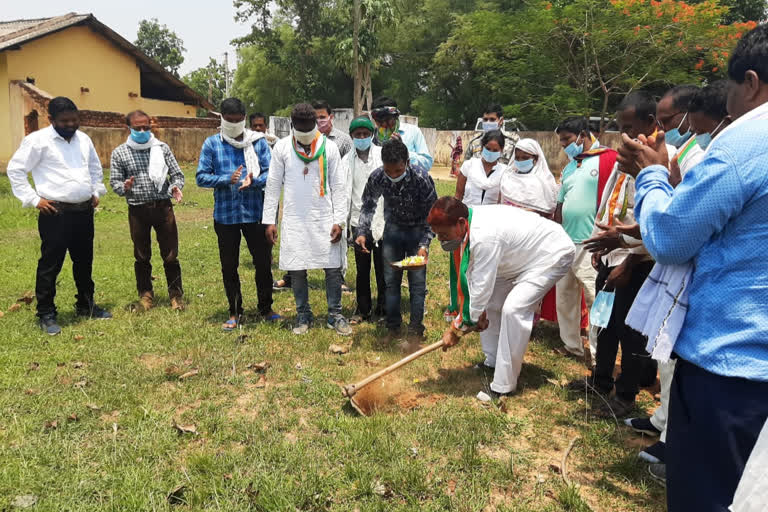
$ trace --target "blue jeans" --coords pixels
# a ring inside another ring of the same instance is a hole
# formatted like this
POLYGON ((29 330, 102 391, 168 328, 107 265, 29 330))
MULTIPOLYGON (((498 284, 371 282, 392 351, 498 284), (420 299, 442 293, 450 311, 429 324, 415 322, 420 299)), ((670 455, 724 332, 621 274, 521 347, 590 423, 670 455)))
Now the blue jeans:
MULTIPOLYGON (((313 320, 313 315, 309 301, 309 293, 306 269, 305 270, 289 271, 291 278, 291 284, 297 310, 297 324, 311 324, 313 320)), ((342 316, 341 298, 342 296, 341 286, 343 277, 342 276, 341 268, 329 268, 325 270, 326 295, 328 307, 328 323, 334 325, 337 319, 342 316)))
MULTIPOLYGON (((400 311, 401 296, 402 270, 395 269, 389 264, 401 260, 407 256, 416 255, 419 249, 419 243, 424 233, 424 226, 406 227, 394 225, 387 222, 382 241, 382 250, 385 282, 386 286, 386 322, 388 330, 398 330, 403 322, 400 311)), ((409 270, 408 278, 410 298, 410 317, 409 332, 422 335, 424 331, 423 319, 426 290, 426 267, 418 270, 409 270)))

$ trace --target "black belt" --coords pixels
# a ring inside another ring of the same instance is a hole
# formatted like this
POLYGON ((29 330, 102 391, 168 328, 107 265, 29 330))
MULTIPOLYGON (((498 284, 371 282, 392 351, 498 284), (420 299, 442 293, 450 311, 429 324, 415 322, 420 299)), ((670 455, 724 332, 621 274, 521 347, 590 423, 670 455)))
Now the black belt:
POLYGON ((172 206, 171 199, 164 199, 162 200, 158 200, 145 202, 140 204, 129 204, 129 208, 158 208, 163 207, 172 206))
POLYGON ((56 201, 51 201, 52 204, 57 211, 62 212, 84 212, 89 211, 93 208, 91 199, 83 202, 75 203, 71 203, 56 201))

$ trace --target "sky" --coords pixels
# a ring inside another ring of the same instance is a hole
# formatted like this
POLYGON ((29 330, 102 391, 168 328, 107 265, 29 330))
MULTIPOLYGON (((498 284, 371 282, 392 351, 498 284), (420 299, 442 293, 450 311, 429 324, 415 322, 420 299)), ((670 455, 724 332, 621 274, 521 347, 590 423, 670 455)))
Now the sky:
POLYGON ((0 11, 0 20, 4 21, 17 19, 51 17, 73 12, 80 14, 89 13, 131 42, 135 41, 138 25, 141 19, 157 18, 160 23, 166 25, 182 39, 186 49, 184 62, 180 69, 181 75, 207 64, 210 56, 222 60, 224 52, 228 51, 230 70, 235 68, 235 49, 230 44, 231 40, 249 33, 249 24, 237 24, 234 20, 235 11, 232 0, 209 0, 205 2, 198 0, 130 0, 126 1, 106 0, 68 0, 64 2, 51 0, 0 0, 3 5, 0 11))

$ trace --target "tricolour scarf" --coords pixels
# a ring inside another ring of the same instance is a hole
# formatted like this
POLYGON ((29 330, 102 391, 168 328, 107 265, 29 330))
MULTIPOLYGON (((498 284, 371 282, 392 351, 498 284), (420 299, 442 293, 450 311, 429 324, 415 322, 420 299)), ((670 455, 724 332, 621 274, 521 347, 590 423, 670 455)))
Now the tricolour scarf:
POLYGON ((223 141, 238 149, 243 149, 245 162, 246 172, 251 174, 253 178, 258 177, 261 172, 259 160, 253 145, 258 140, 264 137, 263 133, 245 129, 243 133, 243 140, 237 140, 225 135, 222 131, 221 136, 223 141))
POLYGON ((453 321, 454 327, 459 328, 463 326, 470 326, 474 325, 470 316, 470 300, 467 273, 470 257, 470 231, 473 212, 473 208, 469 208, 469 212, 467 220, 467 232, 464 240, 461 246, 450 254, 450 294, 451 298, 450 311, 457 315, 453 321))
POLYGON ((318 131, 316 137, 312 142, 310 148, 310 154, 307 154, 301 146, 293 138, 293 147, 295 152, 299 159, 307 165, 311 162, 317 160, 320 174, 320 197, 324 197, 327 192, 327 167, 326 146, 326 136, 318 131))

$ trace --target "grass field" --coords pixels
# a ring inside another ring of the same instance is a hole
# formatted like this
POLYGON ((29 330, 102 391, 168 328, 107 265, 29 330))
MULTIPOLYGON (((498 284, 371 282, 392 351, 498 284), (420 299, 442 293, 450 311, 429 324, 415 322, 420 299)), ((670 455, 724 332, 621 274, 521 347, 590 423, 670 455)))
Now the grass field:
MULTIPOLYGON (((238 334, 219 330, 227 312, 212 221, 212 192, 194 186, 194 168, 187 167, 186 202, 176 208, 180 231, 180 252, 188 310, 180 313, 170 311, 159 256, 154 255, 158 308, 140 316, 125 308, 136 299, 126 202, 110 193, 96 214, 94 277, 98 302, 115 313, 113 321, 77 320, 73 317, 74 289, 69 261, 60 275, 57 300, 64 333, 49 339, 35 325, 34 304, 11 308, 24 293, 32 290, 39 249, 35 210, 23 209, 10 192, 8 178, 0 174, 0 312, 0 511, 36 501, 33 510, 58 511, 208 510, 307 511, 399 510, 428 511, 664 511, 664 490, 651 480, 635 453, 652 440, 640 438, 615 422, 593 419, 584 398, 567 394, 562 384, 585 373, 580 363, 553 354, 558 342, 557 329, 545 324, 535 328, 517 394, 495 405, 482 405, 474 397, 489 381, 471 367, 483 358, 476 334, 451 351, 432 353, 404 368, 386 383, 393 396, 387 410, 367 418, 356 415, 338 389, 401 358, 399 350, 376 342, 385 332, 371 323, 358 326, 351 340, 317 327, 308 336, 296 338, 283 326, 263 324, 250 317, 238 334), (568 459, 569 487, 559 473, 563 455, 574 437, 580 436, 568 459), (334 343, 350 347, 349 353, 335 356, 328 349, 334 343), (252 365, 266 360, 271 366, 264 375, 256 372, 252 365)), ((429 341, 438 340, 443 328, 442 311, 447 301, 447 257, 433 243, 426 322, 429 341)), ((256 298, 252 269, 243 243, 241 274, 247 312, 255 316, 256 298)), ((312 306, 318 317, 326 312, 322 273, 310 274, 312 306)), ((275 310, 293 321, 294 311, 291 292, 275 294, 275 310)), ((343 295, 345 315, 354 310, 354 294, 343 295)), ((439 194, 452 193, 453 183, 438 183, 439 194)), ((643 407, 654 407, 649 393, 642 392, 643 407)), ((346 276, 354 284, 353 267, 346 276)))

